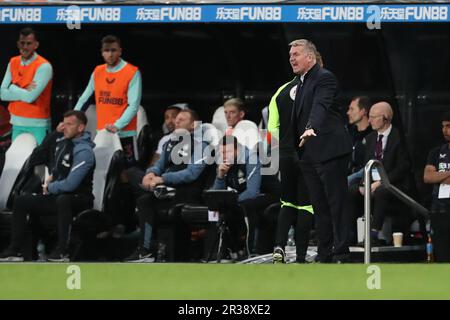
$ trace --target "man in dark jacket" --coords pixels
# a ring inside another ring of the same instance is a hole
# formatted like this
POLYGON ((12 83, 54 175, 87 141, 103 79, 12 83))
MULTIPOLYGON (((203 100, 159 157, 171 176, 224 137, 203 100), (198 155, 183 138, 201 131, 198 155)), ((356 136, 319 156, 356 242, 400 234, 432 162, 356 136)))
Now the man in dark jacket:
MULTIPOLYGON (((381 161, 387 174, 390 183, 405 192, 409 190, 410 183, 409 179, 410 163, 407 154, 406 147, 400 137, 399 131, 391 124, 393 116, 393 112, 391 106, 386 102, 380 102, 373 105, 370 110, 369 119, 369 123, 374 131, 366 137, 366 144, 365 163, 372 159, 381 161)), ((374 200, 373 207, 373 218, 371 226, 371 238, 376 246, 380 244, 378 240, 379 232, 382 228, 386 214, 395 199, 382 184, 379 174, 376 169, 372 171, 371 193, 374 200)), ((347 212, 351 214, 353 221, 362 214, 362 205, 364 190, 363 186, 354 186, 349 191, 349 198, 347 212)))
POLYGON ((318 262, 344 262, 349 258, 348 237, 346 226, 343 220, 343 206, 347 191, 347 178, 346 174, 349 158, 352 148, 350 137, 345 127, 339 99, 339 87, 336 77, 329 71, 318 64, 316 56, 317 49, 309 40, 302 39, 291 42, 290 60, 293 71, 298 77, 299 82, 294 104, 292 120, 292 129, 302 172, 305 179, 314 213, 318 238, 318 262))
POLYGON ((445 141, 445 143, 431 150, 428 157, 424 172, 424 182, 428 184, 433 184, 432 200, 431 205, 431 223, 433 247, 433 254, 436 262, 450 262, 450 112, 446 112, 442 118, 442 131, 445 141))
MULTIPOLYGON (((224 136, 220 149, 220 161, 218 164, 216 178, 213 185, 212 190, 235 190, 238 194, 237 199, 237 203, 230 203, 225 219, 229 226, 230 236, 229 247, 231 251, 231 258, 244 258, 246 253, 239 253, 241 246, 239 242, 244 224, 244 215, 246 214, 253 224, 254 220, 253 218, 255 209, 253 201, 260 195, 261 179, 261 165, 256 155, 251 153, 246 147, 240 144, 234 135, 224 136)), ((254 229, 254 225, 248 227, 254 229)))
POLYGON ((95 157, 93 151, 94 144, 91 142, 90 133, 84 131, 88 120, 82 111, 69 111, 64 114, 64 121, 59 127, 65 136, 56 139, 56 145, 54 149, 54 155, 50 157, 51 161, 42 157, 41 161, 52 164, 49 169, 50 175, 43 185, 41 194, 28 194, 20 196, 14 200, 12 226, 12 233, 10 246, 0 255, 0 261, 23 261, 21 250, 27 223, 27 216, 57 214, 58 243, 55 249, 48 258, 49 261, 69 261, 67 251, 73 214, 92 207, 93 198, 92 191, 92 182, 95 165, 95 157))

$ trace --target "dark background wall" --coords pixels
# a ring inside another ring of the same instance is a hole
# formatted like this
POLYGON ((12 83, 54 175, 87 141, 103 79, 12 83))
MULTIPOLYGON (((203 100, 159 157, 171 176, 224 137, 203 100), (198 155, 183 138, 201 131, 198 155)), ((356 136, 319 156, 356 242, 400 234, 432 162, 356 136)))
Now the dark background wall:
MULTIPOLYGON (((100 51, 100 38, 111 33, 123 38, 124 59, 140 67, 143 77, 143 104, 154 128, 160 127, 162 120, 162 110, 171 103, 185 102, 198 111, 204 120, 209 122, 215 109, 231 96, 239 96, 246 99, 250 119, 259 121, 260 110, 269 103, 270 97, 278 87, 293 78, 288 61, 288 42, 298 38, 308 38, 314 42, 323 56, 325 67, 334 72, 340 81, 345 109, 352 96, 364 94, 376 100, 386 100, 392 103, 395 111, 394 124, 402 129, 407 140, 419 188, 423 167, 428 150, 442 141, 439 118, 443 111, 450 109, 450 82, 448 74, 450 69, 450 24, 382 24, 381 30, 369 30, 362 24, 275 24, 159 24, 137 25, 82 25, 82 30, 69 30, 63 25, 40 25, 34 27, 40 34, 41 48, 37 51, 50 60, 54 67, 53 116, 55 125, 65 110, 73 107, 86 85, 93 68, 102 62, 100 51)), ((4 74, 9 57, 18 54, 15 45, 21 25, 1 25, 0 30, 1 47, 0 54, 0 74, 4 74)))

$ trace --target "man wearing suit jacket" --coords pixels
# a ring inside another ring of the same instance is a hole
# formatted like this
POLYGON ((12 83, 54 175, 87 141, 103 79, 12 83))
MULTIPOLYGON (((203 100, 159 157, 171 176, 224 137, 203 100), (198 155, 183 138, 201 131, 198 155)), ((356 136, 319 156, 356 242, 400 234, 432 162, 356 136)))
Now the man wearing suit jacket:
MULTIPOLYGON (((366 137, 366 146, 365 163, 372 159, 376 159, 381 161, 387 174, 390 183, 405 192, 409 189, 409 175, 410 165, 405 146, 402 142, 398 130, 392 126, 393 111, 390 105, 386 102, 380 102, 373 105, 370 110, 369 117, 369 123, 374 131, 366 137)), ((378 237, 379 232, 382 228, 386 213, 394 198, 382 185, 377 172, 372 171, 372 176, 371 193, 374 200, 373 205, 373 216, 371 228, 371 234, 374 244, 380 244, 378 237)), ((351 214, 353 221, 357 216, 362 214, 362 203, 364 192, 364 188, 360 186, 359 188, 351 188, 349 194, 348 209, 345 211, 351 214)))
POLYGON ((308 40, 302 39, 291 42, 290 61, 294 72, 299 78, 299 89, 295 98, 292 119, 292 128, 302 171, 308 188, 315 215, 316 227, 318 238, 318 251, 317 262, 346 262, 349 256, 348 239, 348 223, 344 222, 343 206, 347 193, 347 168, 352 146, 350 137, 345 127, 343 116, 338 101, 338 84, 334 75, 329 71, 321 67, 316 60, 316 47, 308 40))

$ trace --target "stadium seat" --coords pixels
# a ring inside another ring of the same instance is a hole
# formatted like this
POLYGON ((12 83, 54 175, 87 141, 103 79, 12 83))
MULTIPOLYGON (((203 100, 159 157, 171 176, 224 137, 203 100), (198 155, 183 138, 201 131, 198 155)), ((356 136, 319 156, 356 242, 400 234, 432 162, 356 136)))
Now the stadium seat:
POLYGON ((248 120, 243 120, 238 122, 233 131, 233 135, 236 137, 239 143, 245 146, 250 150, 254 150, 259 140, 259 133, 257 125, 253 122, 248 120))
POLYGON ((212 122, 213 125, 221 132, 222 132, 222 136, 226 131, 228 127, 227 122, 225 117, 224 108, 222 105, 221 107, 217 108, 213 115, 212 122))
MULTIPOLYGON (((6 153, 4 169, 0 178, 0 238, 5 239, 5 243, 9 241, 11 226, 12 208, 14 197, 20 194, 34 172, 34 167, 30 166, 29 158, 33 151, 37 145, 35 138, 31 134, 25 133, 20 135, 15 139, 6 153)), ((25 258, 30 259, 32 253, 29 246, 24 246, 23 254, 25 258)), ((39 188, 43 177, 39 177, 37 183, 39 188)), ((30 236, 28 232, 26 236, 29 244, 30 236)))
POLYGON ((139 167, 143 168, 147 168, 151 158, 157 147, 158 141, 158 137, 152 132, 145 109, 141 105, 137 114, 137 159, 139 167))
POLYGON ((82 247, 86 242, 91 243, 96 240, 96 236, 99 232, 107 230, 110 226, 110 217, 109 213, 113 198, 121 195, 117 195, 117 186, 119 182, 121 173, 124 167, 124 156, 119 138, 117 134, 113 134, 105 130, 98 131, 94 141, 95 145, 94 151, 96 163, 93 180, 93 189, 94 201, 93 208, 81 212, 74 220, 73 228, 80 237, 79 242, 75 247, 73 258, 76 259, 80 258, 82 247))
POLYGON ((221 139, 223 135, 223 133, 212 124, 208 123, 203 123, 202 126, 203 141, 206 141, 210 146, 215 148, 219 144, 221 139))
POLYGON ((96 105, 94 104, 90 104, 92 105, 89 105, 85 112, 86 118, 87 116, 88 122, 85 130, 91 133, 91 139, 94 140, 97 133, 97 120, 96 105))
POLYGON ((7 206, 7 203, 12 191, 17 178, 27 160, 37 145, 37 143, 33 135, 26 133, 20 135, 15 139, 6 153, 4 168, 0 180, 0 211, 4 210, 7 206))
POLYGON ((261 112, 261 120, 258 126, 259 129, 267 129, 268 127, 269 109, 269 107, 267 106, 263 108, 261 112))

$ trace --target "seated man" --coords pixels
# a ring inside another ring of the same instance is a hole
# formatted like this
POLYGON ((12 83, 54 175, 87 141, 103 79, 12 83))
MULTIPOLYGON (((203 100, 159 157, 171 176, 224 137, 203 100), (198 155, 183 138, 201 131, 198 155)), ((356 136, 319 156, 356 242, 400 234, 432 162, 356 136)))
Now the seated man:
POLYGON ((363 169, 365 165, 364 159, 365 155, 366 137, 372 130, 368 118, 371 105, 369 97, 359 96, 352 99, 347 114, 349 121, 349 129, 352 139, 353 148, 351 160, 349 164, 349 174, 348 181, 349 185, 353 183, 359 183, 363 176, 363 169))
POLYGON ((73 214, 92 207, 93 200, 92 189, 92 182, 95 163, 95 157, 93 151, 94 144, 91 142, 90 133, 84 131, 87 121, 85 114, 79 111, 69 111, 64 114, 63 124, 58 128, 63 130, 64 137, 57 140, 56 148, 54 149, 53 166, 49 169, 50 175, 42 187, 42 194, 26 194, 14 199, 11 242, 9 247, 0 255, 0 261, 24 261, 21 252, 28 216, 51 215, 57 214, 57 221, 58 241, 55 249, 48 258, 49 261, 68 261, 69 257, 67 251, 73 214))
POLYGON ((167 130, 168 132, 159 140, 158 144, 157 149, 155 152, 151 161, 151 165, 153 165, 160 158, 161 154, 163 151, 163 147, 164 145, 171 137, 172 132, 175 130, 175 120, 180 110, 182 110, 181 106, 176 105, 172 105, 167 108, 164 114, 164 126, 167 130))
POLYGON ((234 98, 227 100, 224 104, 224 109, 225 117, 227 122, 228 128, 225 133, 225 135, 231 135, 237 123, 244 119, 245 115, 244 104, 242 100, 238 98, 234 98))
MULTIPOLYGON (((261 166, 257 157, 251 157, 248 149, 238 143, 237 138, 233 136, 225 136, 222 140, 222 144, 220 148, 220 155, 222 162, 218 165, 216 178, 212 190, 218 190, 231 189, 238 192, 238 199, 234 210, 226 214, 226 220, 230 228, 230 237, 229 246, 232 253, 236 255, 241 248, 239 241, 243 230, 242 226, 244 225, 243 221, 244 217, 243 212, 237 205, 241 205, 245 211, 250 210, 255 206, 251 203, 260 195, 261 179, 261 166)), ((253 213, 248 215, 253 217, 253 213)))
MULTIPOLYGON (((380 102, 373 105, 370 110, 369 121, 371 126, 374 131, 366 137, 367 145, 366 143, 365 163, 372 159, 376 159, 381 161, 388 176, 390 183, 405 192, 409 189, 409 177, 410 163, 407 154, 406 148, 400 137, 399 131, 391 124, 393 116, 393 112, 391 106, 386 102, 380 102)), ((387 211, 395 199, 383 186, 377 171, 373 171, 372 176, 371 193, 374 200, 373 205, 373 218, 371 228, 371 234, 374 244, 379 244, 378 238, 379 232, 382 228, 387 211)), ((363 209, 363 202, 364 188, 356 183, 350 186, 349 191, 346 212, 349 216, 350 220, 345 221, 350 226, 354 225, 357 217, 362 215, 363 209)))
POLYGON ((202 189, 201 181, 200 177, 206 166, 203 156, 203 151, 207 145, 207 142, 197 141, 194 137, 194 130, 199 119, 197 113, 190 109, 180 110, 175 121, 175 129, 173 137, 164 145, 160 159, 152 166, 148 168, 145 175, 135 170, 130 174, 132 178, 132 184, 136 185, 137 181, 141 181, 140 185, 141 191, 137 193, 140 195, 136 202, 141 234, 138 249, 126 259, 126 261, 141 262, 154 262, 154 257, 151 251, 151 243, 153 232, 157 222, 156 216, 159 209, 169 208, 177 203, 189 201, 194 201, 200 198, 202 189), (155 188, 161 185, 176 188, 176 194, 174 198, 170 199, 159 199, 155 194, 155 188))
POLYGON ((424 182, 430 184, 434 185, 432 196, 431 211, 431 223, 433 247, 435 261, 440 262, 450 262, 450 112, 446 112, 442 119, 442 132, 446 142, 430 151, 424 173, 424 182))

